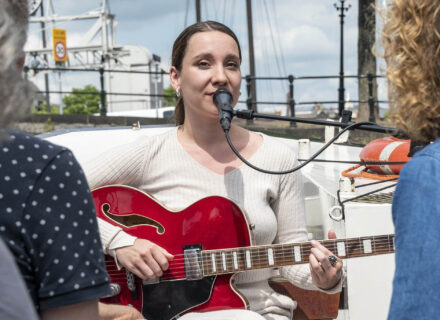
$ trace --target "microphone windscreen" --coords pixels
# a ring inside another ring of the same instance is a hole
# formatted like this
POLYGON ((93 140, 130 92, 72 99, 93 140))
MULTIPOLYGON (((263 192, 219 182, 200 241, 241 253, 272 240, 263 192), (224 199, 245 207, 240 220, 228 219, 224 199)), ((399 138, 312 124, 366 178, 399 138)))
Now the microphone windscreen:
POLYGON ((219 110, 221 110, 222 107, 228 105, 230 106, 232 103, 232 95, 227 88, 220 88, 214 93, 213 97, 213 101, 219 110))

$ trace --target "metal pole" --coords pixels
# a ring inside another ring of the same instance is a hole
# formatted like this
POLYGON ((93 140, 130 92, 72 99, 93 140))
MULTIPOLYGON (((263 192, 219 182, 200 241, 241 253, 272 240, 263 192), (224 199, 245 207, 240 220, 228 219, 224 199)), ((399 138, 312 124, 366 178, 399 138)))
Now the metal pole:
POLYGON ((252 13, 251 0, 246 0, 247 16, 248 37, 249 45, 249 62, 250 66, 251 88, 251 109, 257 112, 257 106, 256 104, 257 96, 255 78, 255 70, 254 51, 253 36, 252 17, 252 13))
MULTIPOLYGON (((45 84, 45 88, 46 110, 49 114, 51 110, 50 105, 50 97, 49 90, 50 92, 49 83, 49 78, 47 73, 45 73, 44 76, 45 84)), ((45 50, 47 45, 46 38, 46 25, 44 21, 43 21, 39 24, 41 24, 42 32, 42 37, 43 47, 45 50)), ((42 1, 41 4, 40 9, 40 13, 41 17, 44 17, 44 9, 43 5, 44 1, 42 1)), ((47 65, 48 65, 48 59, 46 54, 44 54, 43 57, 47 65)))
MULTIPOLYGON (((343 31, 344 17, 343 10, 341 10, 340 19, 340 71, 339 76, 340 74, 339 83, 339 105, 338 112, 339 116, 342 116, 342 111, 344 110, 345 106, 345 98, 344 77, 344 42, 343 38, 344 34, 343 31)), ((342 5, 343 7, 344 1, 345 0, 341 0, 342 5)))
MULTIPOLYGON (((159 78, 158 74, 154 74, 155 93, 156 97, 155 95, 156 113, 156 118, 159 118, 159 105, 158 100, 159 102, 158 93, 158 78, 159 78)), ((156 62, 155 65, 155 71, 158 72, 158 62, 156 62)))
POLYGON ((247 108, 248 110, 252 110, 251 90, 251 76, 249 75, 246 76, 246 81, 247 97, 246 102, 247 108))
POLYGON ((338 7, 335 2, 334 6, 340 13, 339 18, 340 16, 340 65, 339 82, 339 86, 338 114, 340 118, 345 107, 345 99, 344 76, 344 41, 343 34, 344 16, 345 18, 344 12, 349 10, 351 8, 351 4, 346 7, 344 5, 346 0, 340 0, 341 5, 342 6, 338 7))
POLYGON ((374 104, 373 89, 373 75, 370 73, 367 74, 368 84, 369 96, 368 100, 369 106, 369 122, 374 122, 375 124, 374 104))
POLYGON ((100 96, 101 103, 100 114, 102 116, 106 116, 107 111, 106 108, 106 94, 104 84, 104 68, 102 67, 99 68, 100 79, 100 83, 101 87, 100 96))
POLYGON ((201 5, 200 0, 196 0, 195 4, 196 6, 196 20, 197 22, 201 22, 201 5))
MULTIPOLYGON (((303 123, 322 125, 343 128, 344 128, 355 123, 349 121, 350 117, 349 113, 346 114, 346 119, 349 122, 330 121, 313 119, 309 118, 303 118, 280 116, 272 114, 266 114, 256 113, 251 110, 240 109, 235 111, 235 117, 242 119, 251 119, 253 118, 268 119, 286 121, 291 121, 303 123)), ((385 127, 375 124, 364 123, 359 125, 356 129, 364 130, 368 131, 392 134, 397 129, 390 127, 385 127)))
POLYGON ((59 114, 62 115, 63 113, 63 109, 62 92, 62 88, 61 75, 61 71, 58 72, 59 78, 59 89, 60 93, 59 96, 60 100, 59 105, 59 114))
MULTIPOLYGON (((247 110, 253 111, 252 107, 251 82, 251 77, 252 76, 248 75, 246 77, 246 83, 247 97, 246 102, 247 110)), ((253 119, 247 119, 247 121, 246 121, 248 125, 252 125, 253 123, 253 119)))
MULTIPOLYGON (((111 68, 111 61, 109 52, 113 49, 110 45, 109 40, 107 18, 108 20, 109 13, 108 0, 103 0, 101 8, 101 40, 102 48, 101 67, 107 69, 107 70, 111 68)), ((105 82, 110 93, 113 91, 112 85, 112 80, 110 72, 106 72, 104 76, 105 76, 105 82)), ((104 92, 104 106, 103 104, 105 114, 106 116, 107 110, 107 99, 104 86, 103 88, 104 92)), ((109 103, 111 111, 113 111, 113 99, 112 95, 109 95, 109 103)))
MULTIPOLYGON (((291 117, 295 117, 295 109, 294 92, 294 88, 293 84, 294 80, 294 76, 293 75, 289 75, 288 77, 289 85, 289 102, 291 117)), ((297 126, 296 122, 290 122, 290 127, 292 128, 296 128, 297 126)))

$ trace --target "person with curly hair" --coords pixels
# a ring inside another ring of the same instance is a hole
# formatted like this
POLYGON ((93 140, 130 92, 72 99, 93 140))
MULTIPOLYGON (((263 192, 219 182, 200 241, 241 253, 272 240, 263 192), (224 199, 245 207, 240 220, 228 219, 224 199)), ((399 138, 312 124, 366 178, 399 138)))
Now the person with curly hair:
POLYGON ((386 10, 383 34, 384 55, 387 63, 387 75, 391 108, 397 128, 413 140, 428 145, 420 151, 416 152, 412 159, 402 170, 393 199, 392 212, 396 236, 396 267, 393 285, 393 293, 388 319, 438 319, 438 306, 440 302, 440 276, 434 273, 440 264, 440 144, 440 0, 394 0, 386 10))

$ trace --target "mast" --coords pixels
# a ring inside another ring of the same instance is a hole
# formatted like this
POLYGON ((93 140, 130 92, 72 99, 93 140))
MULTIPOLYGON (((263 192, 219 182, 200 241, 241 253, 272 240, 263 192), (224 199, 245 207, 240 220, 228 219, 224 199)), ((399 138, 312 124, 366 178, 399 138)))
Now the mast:
POLYGON ((196 0, 195 2, 196 10, 196 22, 201 22, 201 4, 200 0, 196 0))
MULTIPOLYGON (((46 95, 45 93, 46 105, 46 110, 49 114, 51 109, 50 107, 50 103, 49 84, 49 78, 47 73, 45 73, 44 76, 45 83, 45 87, 46 95)), ((44 20, 42 20, 40 24, 41 25, 42 39, 43 48, 46 48, 47 44, 46 37, 46 24, 44 20)), ((44 1, 42 1, 40 7, 40 14, 43 19, 44 17, 44 1)), ((47 54, 43 54, 43 58, 46 63, 46 65, 48 65, 48 61, 47 54)))
POLYGON ((249 63, 250 67, 251 85, 251 93, 250 91, 251 99, 251 109, 256 112, 257 110, 256 101, 257 91, 256 93, 255 72, 254 47, 253 40, 253 32, 252 17, 252 13, 251 0, 246 0, 247 22, 248 31, 249 51, 249 63))

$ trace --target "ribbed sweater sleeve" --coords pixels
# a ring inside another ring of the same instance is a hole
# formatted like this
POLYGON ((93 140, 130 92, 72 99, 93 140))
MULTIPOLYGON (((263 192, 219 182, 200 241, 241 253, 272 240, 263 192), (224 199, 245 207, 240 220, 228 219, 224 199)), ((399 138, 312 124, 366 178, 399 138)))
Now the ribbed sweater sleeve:
MULTIPOLYGON (((146 165, 144 159, 146 151, 145 144, 145 137, 128 144, 119 146, 107 151, 82 166, 87 178, 89 185, 92 190, 97 187, 114 184, 135 185, 140 183, 143 167, 146 165)), ((115 249, 133 244, 136 238, 123 232, 121 228, 113 225, 101 219, 97 219, 104 252, 111 255, 116 258, 115 249)))
POLYGON ((105 152, 83 165, 89 185, 92 189, 101 186, 113 184, 121 184, 134 185, 139 183, 142 176, 143 169, 146 164, 144 160, 146 152, 146 145, 145 141, 149 137, 143 137, 131 143, 117 146, 110 150, 105 152))

